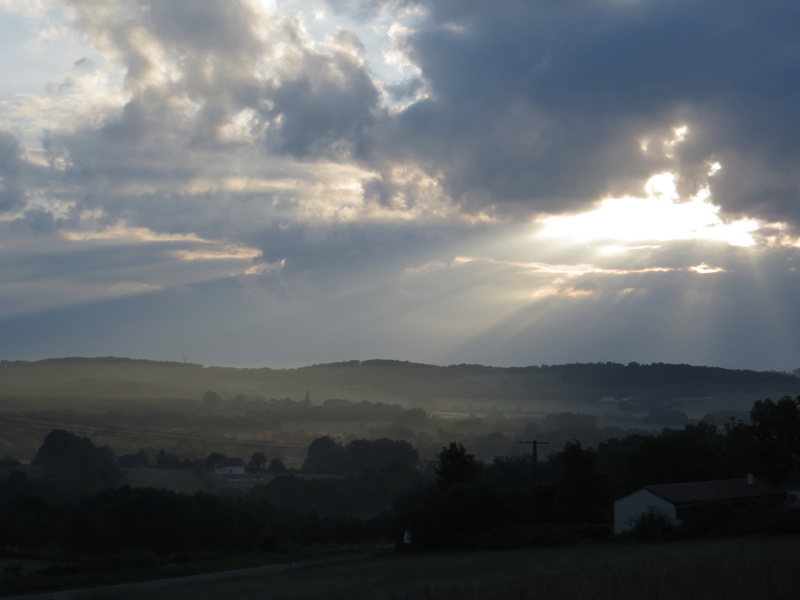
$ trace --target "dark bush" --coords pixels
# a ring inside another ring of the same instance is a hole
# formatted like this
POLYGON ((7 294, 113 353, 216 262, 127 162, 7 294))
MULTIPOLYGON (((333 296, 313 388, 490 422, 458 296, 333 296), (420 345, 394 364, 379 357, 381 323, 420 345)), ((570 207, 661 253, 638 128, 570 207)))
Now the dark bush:
POLYGON ((624 535, 638 541, 664 541, 670 539, 674 536, 676 528, 663 513, 651 509, 635 520, 633 528, 624 535))
POLYGON ((730 502, 720 501, 702 503, 688 508, 683 516, 680 531, 681 536, 693 538, 719 536, 730 532, 737 520, 737 514, 730 502))

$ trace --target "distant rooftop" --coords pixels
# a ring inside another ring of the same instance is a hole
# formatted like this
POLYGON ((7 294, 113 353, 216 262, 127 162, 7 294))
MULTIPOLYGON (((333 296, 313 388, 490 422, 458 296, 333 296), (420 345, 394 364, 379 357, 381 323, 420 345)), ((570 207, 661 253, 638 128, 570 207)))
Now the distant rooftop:
POLYGON ((784 492, 770 483, 754 477, 753 483, 749 484, 746 478, 735 479, 650 485, 644 487, 644 489, 676 505, 719 500, 755 500, 763 498, 774 498, 783 497, 784 492))

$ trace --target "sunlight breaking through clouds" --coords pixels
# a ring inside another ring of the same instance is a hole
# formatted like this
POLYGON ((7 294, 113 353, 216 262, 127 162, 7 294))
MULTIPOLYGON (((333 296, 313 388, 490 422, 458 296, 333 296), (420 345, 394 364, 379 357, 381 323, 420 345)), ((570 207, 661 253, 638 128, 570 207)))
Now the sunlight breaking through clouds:
MULTIPOLYGON (((568 357, 570 340, 580 340, 581 358, 604 360, 618 338, 624 355, 666 346, 641 327, 676 316, 686 328, 672 345, 674 357, 708 319, 699 308, 728 306, 718 326, 775 347, 773 331, 759 325, 759 314, 779 315, 764 299, 784 298, 793 307, 800 290, 793 275, 800 271, 797 128, 795 32, 787 25, 800 19, 800 3, 781 0, 744 4, 730 12, 723 0, 560 2, 510 0, 499 3, 357 0, 68 0, 0 0, 0 41, 7 73, 0 83, 0 304, 9 319, 18 314, 100 303, 107 310, 109 338, 123 339, 115 325, 137 319, 134 303, 180 307, 151 311, 171 323, 201 313, 206 361, 297 364, 362 355, 430 360, 552 361, 554 344, 568 357), (320 339, 319 343, 262 344, 278 328, 288 340, 320 339), (227 325, 233 314, 253 344, 227 325), (482 336, 490 322, 499 325, 490 344, 482 336), (647 52, 626 52, 647 40, 647 52)), ((73 350, 72 313, 62 312, 42 348, 73 350)), ((757 360, 800 364, 792 336, 784 353, 775 348, 757 360)), ((162 322, 153 318, 152 345, 184 343, 163 337, 162 322)), ((0 324, 12 355, 28 342, 0 324)), ((744 365, 754 361, 749 338, 739 356, 744 365)), ((726 341, 710 357, 737 354, 726 341)))
POLYGON ((725 272, 725 269, 720 267, 712 267, 704 263, 700 264, 689 268, 689 270, 699 274, 711 274, 725 272))
POLYGON ((645 187, 646 197, 609 198, 602 201, 597 209, 577 215, 547 217, 539 220, 543 227, 536 235, 546 238, 561 238, 577 243, 586 243, 599 240, 612 240, 626 242, 685 240, 717 240, 733 246, 751 246, 756 243, 752 234, 760 227, 756 219, 742 219, 727 223, 719 217, 719 207, 710 202, 710 193, 706 187, 688 201, 680 201, 674 173, 661 173, 650 178, 645 187))

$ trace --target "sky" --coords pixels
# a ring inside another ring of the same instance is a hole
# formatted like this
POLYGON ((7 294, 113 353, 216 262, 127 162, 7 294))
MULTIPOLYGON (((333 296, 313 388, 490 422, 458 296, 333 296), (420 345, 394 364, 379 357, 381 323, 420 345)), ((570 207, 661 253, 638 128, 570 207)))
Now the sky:
POLYGON ((659 362, 790 371, 800 366, 800 133, 800 2, 786 0, 257 0, 0 0, 0 360, 29 360, 65 356, 118 356, 244 367, 293 367, 330 362, 379 358, 439 364, 474 363, 511 366, 588 362, 659 362))

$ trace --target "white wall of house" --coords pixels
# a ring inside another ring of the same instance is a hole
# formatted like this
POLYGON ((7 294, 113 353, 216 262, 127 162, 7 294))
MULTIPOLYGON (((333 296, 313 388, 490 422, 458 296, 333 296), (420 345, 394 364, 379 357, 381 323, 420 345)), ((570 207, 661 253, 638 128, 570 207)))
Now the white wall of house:
POLYGON ((223 466, 215 469, 215 474, 218 475, 245 474, 245 466, 223 466))
POLYGON ((643 489, 614 502, 614 534, 620 534, 633 528, 635 520, 647 513, 651 509, 662 514, 672 523, 678 526, 679 522, 677 518, 675 505, 646 490, 643 489))
POLYGON ((784 490, 786 493, 786 500, 787 504, 793 507, 800 507, 800 489, 791 489, 787 488, 784 490))

